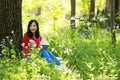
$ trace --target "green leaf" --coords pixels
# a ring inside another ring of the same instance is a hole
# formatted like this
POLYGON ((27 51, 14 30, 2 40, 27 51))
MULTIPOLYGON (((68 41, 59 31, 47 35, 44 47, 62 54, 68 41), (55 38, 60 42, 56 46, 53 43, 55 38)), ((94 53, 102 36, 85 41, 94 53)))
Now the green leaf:
POLYGON ((12 49, 10 50, 11 54, 15 54, 16 53, 14 49, 12 49))

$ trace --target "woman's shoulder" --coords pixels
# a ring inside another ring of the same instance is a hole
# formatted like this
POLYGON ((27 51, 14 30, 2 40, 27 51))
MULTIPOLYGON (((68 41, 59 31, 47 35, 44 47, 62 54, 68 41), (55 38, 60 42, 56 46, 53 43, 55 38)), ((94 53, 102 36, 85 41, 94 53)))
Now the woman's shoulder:
POLYGON ((25 33, 23 37, 23 39, 30 39, 30 37, 25 33))
POLYGON ((42 36, 39 36, 38 39, 42 40, 42 36))
POLYGON ((24 35, 24 37, 29 37, 26 32, 24 35))
POLYGON ((39 37, 40 38, 42 38, 41 34, 39 37))

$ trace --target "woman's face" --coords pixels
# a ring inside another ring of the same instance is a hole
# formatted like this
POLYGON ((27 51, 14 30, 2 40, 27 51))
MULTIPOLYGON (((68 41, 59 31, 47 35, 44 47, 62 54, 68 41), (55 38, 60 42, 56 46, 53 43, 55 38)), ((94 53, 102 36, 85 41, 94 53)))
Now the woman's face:
POLYGON ((33 22, 30 26, 30 30, 34 35, 37 29, 37 26, 35 22, 33 22))

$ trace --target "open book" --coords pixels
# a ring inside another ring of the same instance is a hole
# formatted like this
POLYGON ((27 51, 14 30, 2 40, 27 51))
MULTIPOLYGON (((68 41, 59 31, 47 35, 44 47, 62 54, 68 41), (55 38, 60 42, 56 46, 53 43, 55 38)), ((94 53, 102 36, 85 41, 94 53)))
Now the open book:
POLYGON ((45 38, 42 38, 41 42, 40 43, 40 48, 41 46, 45 49, 47 49, 50 44, 49 43, 45 38))

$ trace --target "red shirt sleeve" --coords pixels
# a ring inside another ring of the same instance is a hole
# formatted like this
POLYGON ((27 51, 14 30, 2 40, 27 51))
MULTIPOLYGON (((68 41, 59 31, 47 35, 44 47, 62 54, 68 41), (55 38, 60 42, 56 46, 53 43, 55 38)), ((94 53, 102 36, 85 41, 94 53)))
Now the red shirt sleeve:
POLYGON ((29 38, 27 34, 25 34, 22 40, 22 51, 26 53, 26 54, 30 53, 30 50, 26 48, 28 48, 28 46, 29 38))
POLYGON ((37 40, 36 43, 37 44, 36 48, 38 48, 40 45, 40 43, 42 39, 41 35, 37 40))

